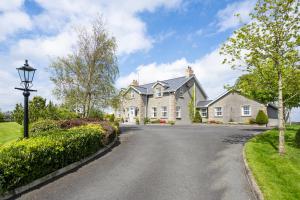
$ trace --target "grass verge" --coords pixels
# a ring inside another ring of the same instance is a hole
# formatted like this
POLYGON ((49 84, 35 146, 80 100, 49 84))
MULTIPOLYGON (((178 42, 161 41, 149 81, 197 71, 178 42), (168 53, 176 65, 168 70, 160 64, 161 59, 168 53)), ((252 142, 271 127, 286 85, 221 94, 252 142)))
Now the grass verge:
POLYGON ((1 145, 10 141, 13 141, 21 137, 21 125, 15 122, 1 122, 0 125, 0 145, 1 145))
POLYGON ((245 149, 247 162, 266 200, 296 200, 300 199, 300 148, 297 148, 294 140, 296 132, 300 127, 300 125, 287 126, 285 138, 286 140, 286 156, 279 156, 278 151, 278 130, 275 129, 267 131, 265 133, 258 135, 247 142, 245 149))

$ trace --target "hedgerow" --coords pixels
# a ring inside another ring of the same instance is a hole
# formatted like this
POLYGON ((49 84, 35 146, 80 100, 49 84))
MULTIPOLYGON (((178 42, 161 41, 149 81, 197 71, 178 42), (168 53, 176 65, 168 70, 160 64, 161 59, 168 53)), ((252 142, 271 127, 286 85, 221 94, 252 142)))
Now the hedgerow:
MULTIPOLYGON (((80 160, 94 153, 104 146, 111 136, 106 136, 114 134, 109 134, 105 128, 98 124, 89 124, 83 126, 75 127, 65 130, 54 130, 46 131, 42 134, 38 136, 13 142, 3 146, 0 149, 0 192, 3 193, 14 189, 20 186, 24 185, 72 163, 80 160)), ((109 133, 116 133, 114 131, 109 133)))

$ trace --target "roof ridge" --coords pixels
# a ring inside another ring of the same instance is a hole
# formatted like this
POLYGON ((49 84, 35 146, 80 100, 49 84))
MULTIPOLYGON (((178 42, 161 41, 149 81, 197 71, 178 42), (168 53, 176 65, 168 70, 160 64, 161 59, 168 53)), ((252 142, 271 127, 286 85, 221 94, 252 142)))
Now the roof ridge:
MULTIPOLYGON (((144 84, 143 85, 145 85, 157 83, 157 82, 158 81, 164 82, 167 81, 171 80, 185 77, 186 76, 180 76, 182 77, 177 77, 169 79, 161 80, 157 80, 157 81, 148 83, 144 84)), ((142 85, 141 85, 141 86, 142 86, 142 85)))

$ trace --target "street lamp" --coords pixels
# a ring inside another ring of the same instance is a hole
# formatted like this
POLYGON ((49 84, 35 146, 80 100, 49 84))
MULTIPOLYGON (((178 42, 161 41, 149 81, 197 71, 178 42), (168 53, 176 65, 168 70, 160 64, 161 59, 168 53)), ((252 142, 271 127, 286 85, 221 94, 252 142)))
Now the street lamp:
POLYGON ((17 68, 19 76, 21 80, 22 89, 17 87, 15 89, 23 91, 24 101, 24 124, 23 122, 24 128, 24 137, 27 138, 28 138, 29 134, 28 133, 28 126, 29 122, 28 111, 28 99, 30 95, 30 92, 35 92, 38 90, 34 90, 30 89, 33 85, 32 83, 36 69, 35 69, 28 64, 28 60, 25 60, 25 62, 24 66, 17 68))

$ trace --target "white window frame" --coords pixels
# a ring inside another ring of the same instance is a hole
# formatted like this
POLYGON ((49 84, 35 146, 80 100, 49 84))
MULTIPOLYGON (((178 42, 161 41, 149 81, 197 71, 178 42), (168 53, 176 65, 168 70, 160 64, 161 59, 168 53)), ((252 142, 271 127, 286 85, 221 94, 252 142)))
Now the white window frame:
POLYGON ((131 98, 134 98, 135 94, 135 91, 133 90, 131 90, 130 95, 131 98))
POLYGON ((156 118, 157 116, 157 107, 152 107, 152 118, 156 118))
POLYGON ((251 116, 251 106, 249 105, 243 105, 241 108, 241 115, 244 116, 251 116), (245 110, 245 106, 246 107, 250 108, 247 110, 245 110), (248 111, 248 114, 245 114, 245 111, 248 111))
POLYGON ((205 117, 206 119, 207 115, 207 108, 202 108, 200 109, 201 111, 201 117, 205 117))
POLYGON ((164 118, 168 118, 168 110, 167 106, 162 106, 161 109, 161 117, 164 118))
POLYGON ((159 87, 155 89, 155 93, 156 97, 162 97, 162 89, 163 88, 159 87))
POLYGON ((214 109, 214 113, 215 117, 222 117, 223 115, 223 108, 221 107, 215 107, 214 109))
POLYGON ((180 106, 176 106, 176 118, 181 118, 181 107, 180 106))

